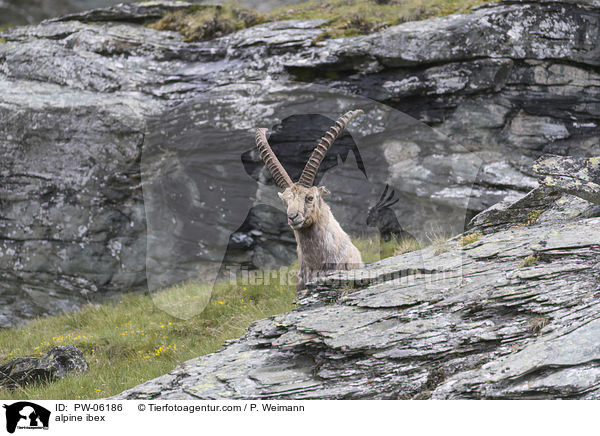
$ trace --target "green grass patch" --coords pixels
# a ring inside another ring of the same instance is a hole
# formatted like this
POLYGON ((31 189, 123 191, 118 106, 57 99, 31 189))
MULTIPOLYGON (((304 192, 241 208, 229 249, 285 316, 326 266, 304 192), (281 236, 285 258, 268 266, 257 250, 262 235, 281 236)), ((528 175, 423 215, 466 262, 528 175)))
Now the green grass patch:
MULTIPOLYGON (((0 33, 4 32, 5 31, 15 26, 12 24, 3 24, 5 25, 0 25, 0 33)), ((7 42, 5 38, 1 37, 0 38, 0 43, 3 44, 7 42)))
POLYGON ((277 21, 293 19, 327 19, 326 29, 318 39, 323 39, 353 36, 375 32, 408 21, 414 21, 461 12, 467 12, 474 6, 485 3, 481 0, 327 0, 323 1, 312 0, 282 8, 271 12, 267 17, 267 21, 277 21))
POLYGON ((264 17, 257 12, 242 7, 234 3, 227 3, 223 5, 199 5, 192 8, 192 12, 187 12, 181 11, 167 14, 157 21, 150 24, 150 27, 159 30, 167 30, 176 31, 182 34, 185 42, 209 40, 218 37, 252 26, 264 21, 264 17))
POLYGON ((400 239, 392 238, 388 241, 379 240, 379 238, 368 238, 365 237, 352 239, 354 244, 359 250, 364 263, 369 264, 388 257, 396 256, 420 249, 424 247, 415 239, 400 239))
POLYGON ((460 238, 459 243, 463 247, 470 244, 474 243, 478 241, 483 237, 483 233, 471 233, 460 238))
POLYGON ((219 6, 199 5, 188 12, 179 12, 167 14, 159 20, 150 24, 154 29, 178 31, 182 34, 187 42, 207 40, 264 22, 280 21, 296 19, 326 19, 322 32, 316 40, 353 36, 375 32, 394 25, 409 21, 413 21, 452 14, 468 12, 472 7, 489 2, 484 0, 310 0, 301 3, 280 8, 265 14, 247 9, 234 2, 229 2, 219 6))
POLYGON ((76 345, 84 354, 90 368, 86 373, 68 376, 56 382, 43 385, 32 385, 13 391, 0 389, 0 399, 92 399, 110 396, 172 370, 180 362, 218 350, 225 340, 240 337, 252 321, 291 310, 296 293, 294 285, 269 284, 242 285, 231 281, 217 284, 211 296, 206 293, 206 286, 188 283, 168 289, 157 296, 158 305, 149 295, 126 295, 117 302, 85 306, 80 312, 37 319, 20 328, 0 330, 0 362, 4 363, 17 357, 39 355, 56 345, 76 345), (158 307, 167 303, 179 305, 170 307, 170 312, 185 304, 199 296, 207 298, 205 310, 198 316, 184 320, 169 315, 158 307))
MULTIPOLYGON (((37 319, 20 328, 0 329, 0 364, 19 357, 40 355, 57 345, 74 345, 82 351, 89 365, 89 370, 83 374, 70 375, 61 380, 43 385, 31 385, 12 391, 0 388, 0 399, 8 400, 25 399, 95 399, 113 395, 170 371, 179 363, 220 349, 224 341, 242 336, 251 322, 291 310, 296 296, 295 285, 297 266, 297 261, 288 268, 270 271, 251 271, 239 280, 218 282, 214 287, 199 283, 182 283, 154 295, 125 295, 116 301, 86 306, 77 312, 37 319)), ((421 248, 415 240, 393 240, 386 242, 364 237, 354 240, 366 263, 370 263, 386 257, 421 248)))

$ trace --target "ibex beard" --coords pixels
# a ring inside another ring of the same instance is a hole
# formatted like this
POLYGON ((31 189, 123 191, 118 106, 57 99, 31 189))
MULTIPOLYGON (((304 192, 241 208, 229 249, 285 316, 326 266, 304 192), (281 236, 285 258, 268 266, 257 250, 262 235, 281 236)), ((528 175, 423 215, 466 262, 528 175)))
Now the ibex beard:
POLYGON ((277 184, 284 191, 278 194, 286 207, 288 223, 294 232, 297 245, 299 268, 296 291, 304 289, 305 285, 319 276, 335 270, 349 270, 363 265, 361 255, 349 236, 342 228, 323 199, 328 192, 326 188, 313 186, 319 167, 332 144, 351 120, 362 111, 353 110, 340 117, 318 143, 307 163, 297 183, 293 182, 275 155, 268 143, 266 136, 266 129, 258 129, 256 133, 256 143, 261 156, 277 184))

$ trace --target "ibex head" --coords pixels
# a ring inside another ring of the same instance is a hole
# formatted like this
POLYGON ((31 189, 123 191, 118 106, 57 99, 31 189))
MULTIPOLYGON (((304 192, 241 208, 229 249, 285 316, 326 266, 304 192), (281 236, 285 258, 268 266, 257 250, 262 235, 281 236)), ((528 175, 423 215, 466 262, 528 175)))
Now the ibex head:
POLYGON ((318 216, 318 212, 322 205, 322 196, 328 193, 327 188, 313 186, 316 175, 322 162, 333 143, 352 119, 363 110, 354 110, 348 112, 338 119, 335 123, 320 140, 311 155, 298 181, 294 183, 277 158, 268 143, 266 136, 267 128, 258 128, 256 134, 256 143, 262 159, 271 173, 277 185, 285 191, 278 194, 283 201, 287 209, 288 224, 295 230, 310 227, 318 216))

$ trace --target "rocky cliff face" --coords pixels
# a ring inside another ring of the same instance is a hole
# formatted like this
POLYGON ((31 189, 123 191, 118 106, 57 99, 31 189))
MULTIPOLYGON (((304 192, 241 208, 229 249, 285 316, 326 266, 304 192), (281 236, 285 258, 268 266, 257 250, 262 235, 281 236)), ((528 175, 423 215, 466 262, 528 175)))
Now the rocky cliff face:
POLYGON ((114 398, 123 399, 514 399, 558 398, 600 399, 599 350, 600 229, 599 206, 557 190, 538 188, 516 203, 498 206, 477 216, 470 231, 476 237, 456 238, 446 243, 373 264, 352 273, 338 273, 310 286, 294 311, 254 323, 243 338, 229 342, 222 351, 187 362, 168 374, 124 392, 114 398), (484 222, 487 234, 473 233, 481 230, 484 222))
MULTIPOLYGON (((363 226, 368 204, 375 203, 385 184, 393 186, 403 199, 394 209, 405 229, 423 235, 447 216, 453 216, 451 230, 459 232, 463 221, 501 200, 513 200, 537 185, 530 166, 543 153, 588 157, 599 154, 600 83, 599 64, 600 8, 595 2, 549 2, 494 3, 470 13, 397 26, 377 34, 313 43, 322 30, 320 21, 295 21, 264 24, 203 43, 183 43, 179 34, 157 31, 135 24, 169 10, 190 8, 184 3, 136 4, 74 15, 35 26, 14 28, 0 34, 0 238, 0 325, 7 326, 37 315, 73 309, 90 299, 146 286, 146 252, 161 285, 185 276, 198 257, 217 265, 225 253, 189 243, 209 233, 220 247, 238 230, 242 248, 246 240, 252 250, 232 253, 237 262, 289 259, 294 250, 288 234, 277 235, 242 225, 262 216, 278 225, 274 213, 247 216, 248 210, 275 195, 264 177, 248 171, 239 157, 252 148, 252 129, 258 125, 275 129, 294 114, 320 113, 331 118, 356 105, 366 108, 365 117, 350 130, 365 163, 369 185, 361 191, 365 177, 359 170, 323 180, 335 195, 330 202, 345 223, 363 226), (161 180, 150 178, 147 191, 142 191, 141 172, 161 160, 158 150, 173 158, 164 169, 172 186, 192 191, 152 190, 161 180), (223 205, 222 215, 214 212, 214 201, 206 208, 194 189, 209 179, 215 181, 215 202, 235 191, 240 200, 223 205), (165 197, 179 191, 190 209, 176 210, 176 217, 187 216, 189 220, 166 227, 165 197), (221 158, 214 166, 193 165, 192 150, 221 158), (175 263, 182 268, 173 275, 163 275, 175 263), (150 146, 150 160, 143 159, 145 146, 150 146)), ((292 136, 303 139, 316 133, 298 128, 292 136)), ((306 141, 290 140, 294 147, 306 141)))

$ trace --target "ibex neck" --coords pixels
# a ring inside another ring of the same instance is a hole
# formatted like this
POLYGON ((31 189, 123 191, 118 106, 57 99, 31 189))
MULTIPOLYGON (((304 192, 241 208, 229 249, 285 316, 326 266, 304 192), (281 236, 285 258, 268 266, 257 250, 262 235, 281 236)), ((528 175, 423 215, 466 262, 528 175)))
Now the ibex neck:
POLYGON ((343 231, 331 212, 328 206, 322 203, 319 210, 314 223, 309 227, 294 231, 297 244, 297 248, 300 265, 300 269, 306 271, 314 270, 313 271, 329 269, 331 264, 336 264, 339 260, 338 252, 343 244, 343 240, 349 237, 343 231))
POLYGON ((311 225, 307 227, 297 230, 298 233, 304 236, 307 236, 313 233, 318 232, 328 227, 332 221, 336 221, 335 220, 328 205, 322 200, 320 200, 319 208, 315 212, 313 221, 311 225))
POLYGON ((329 240, 331 236, 337 233, 336 229, 339 225, 333 216, 328 206, 324 202, 320 205, 320 209, 315 215, 315 219, 311 226, 299 229, 294 231, 296 240, 298 245, 299 253, 311 253, 312 258, 318 253, 320 253, 318 257, 325 254, 328 248, 329 240))

